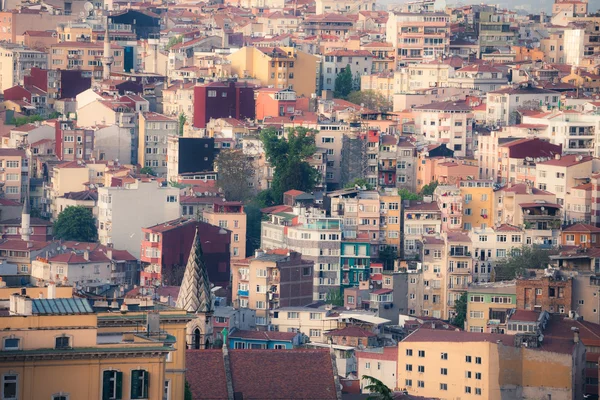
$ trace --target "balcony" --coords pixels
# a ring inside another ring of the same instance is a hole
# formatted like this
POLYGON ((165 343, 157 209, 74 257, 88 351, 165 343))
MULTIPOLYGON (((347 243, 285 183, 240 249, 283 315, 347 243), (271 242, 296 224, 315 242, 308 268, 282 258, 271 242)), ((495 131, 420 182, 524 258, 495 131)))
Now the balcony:
POLYGON ((468 284, 462 283, 452 283, 448 284, 448 289, 451 290, 457 290, 461 291, 469 289, 468 288, 468 284))
POLYGON ((448 254, 449 256, 454 257, 471 257, 471 253, 470 251, 458 248, 454 249, 451 249, 448 254))
POLYGON ((245 274, 239 274, 239 279, 242 281, 249 281, 249 275, 245 274))
POLYGON ((448 268, 448 272, 451 274, 460 275, 470 275, 471 273, 471 268, 459 268, 453 267, 455 268, 448 268))
POLYGON ((382 163, 378 165, 379 172, 396 172, 396 165, 385 164, 382 163))
POLYGON ((249 290, 238 290, 238 296, 242 296, 247 297, 249 296, 249 290))

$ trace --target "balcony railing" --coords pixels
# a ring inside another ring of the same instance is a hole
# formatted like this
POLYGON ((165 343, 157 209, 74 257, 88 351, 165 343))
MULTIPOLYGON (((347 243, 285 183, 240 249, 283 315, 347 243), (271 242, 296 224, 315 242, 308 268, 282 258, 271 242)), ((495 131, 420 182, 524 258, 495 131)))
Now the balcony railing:
POLYGON ((453 290, 467 290, 468 288, 468 284, 464 283, 452 283, 448 284, 448 289, 453 290))
POLYGON ((238 296, 243 296, 248 297, 249 295, 249 290, 238 290, 238 296))

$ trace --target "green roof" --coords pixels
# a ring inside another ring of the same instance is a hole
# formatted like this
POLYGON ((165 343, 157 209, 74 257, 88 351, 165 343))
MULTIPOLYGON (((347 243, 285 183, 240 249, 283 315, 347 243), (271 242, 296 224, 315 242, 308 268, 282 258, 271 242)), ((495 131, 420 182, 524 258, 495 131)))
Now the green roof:
POLYGON ((74 298, 63 298, 59 299, 32 299, 32 310, 33 314, 44 315, 58 315, 81 314, 90 314, 94 312, 88 301, 86 299, 74 298))

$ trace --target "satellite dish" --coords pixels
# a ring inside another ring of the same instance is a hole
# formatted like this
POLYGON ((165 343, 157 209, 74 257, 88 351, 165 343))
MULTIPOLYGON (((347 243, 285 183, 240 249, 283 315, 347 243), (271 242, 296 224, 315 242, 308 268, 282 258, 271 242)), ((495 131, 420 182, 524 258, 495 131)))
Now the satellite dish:
POLYGON ((93 4, 89 2, 86 2, 84 5, 84 9, 87 14, 87 16, 91 16, 93 12, 94 8, 93 4))

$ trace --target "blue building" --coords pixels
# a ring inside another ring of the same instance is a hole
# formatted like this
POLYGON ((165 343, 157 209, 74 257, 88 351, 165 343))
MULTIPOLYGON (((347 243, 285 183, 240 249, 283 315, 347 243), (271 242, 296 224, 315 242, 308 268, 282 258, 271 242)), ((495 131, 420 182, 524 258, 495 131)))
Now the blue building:
POLYGON ((360 281, 368 281, 369 277, 371 258, 370 252, 371 247, 369 242, 341 242, 341 287, 343 288, 359 286, 360 281))
POLYGON ((291 349, 302 344, 302 333, 296 332, 255 331, 235 330, 228 335, 229 348, 234 349, 291 349))

